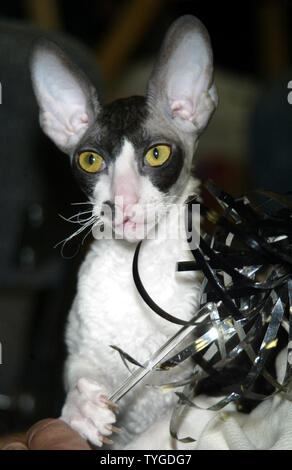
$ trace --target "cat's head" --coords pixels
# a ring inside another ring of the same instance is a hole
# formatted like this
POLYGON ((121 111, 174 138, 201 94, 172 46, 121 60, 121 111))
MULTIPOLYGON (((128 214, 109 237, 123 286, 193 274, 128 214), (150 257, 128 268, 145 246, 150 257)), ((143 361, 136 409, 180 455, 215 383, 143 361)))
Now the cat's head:
POLYGON ((103 106, 100 102, 96 91, 83 72, 76 68, 55 44, 42 40, 37 43, 31 56, 31 70, 33 86, 40 108, 40 122, 44 131, 60 149, 70 156, 74 173, 83 189, 93 204, 93 213, 111 225, 108 208, 113 214, 113 231, 130 241, 144 237, 157 221, 157 209, 164 206, 165 201, 175 201, 182 193, 190 177, 191 167, 199 136, 206 126, 217 105, 217 94, 213 79, 213 59, 209 36, 203 24, 194 16, 183 16, 173 23, 166 35, 148 83, 146 97, 133 97, 119 100, 103 106))

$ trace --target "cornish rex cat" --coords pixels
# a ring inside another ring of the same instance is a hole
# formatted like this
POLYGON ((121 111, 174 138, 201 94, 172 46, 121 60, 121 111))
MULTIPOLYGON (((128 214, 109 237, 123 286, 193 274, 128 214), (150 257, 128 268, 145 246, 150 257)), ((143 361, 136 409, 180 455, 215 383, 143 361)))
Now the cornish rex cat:
MULTIPOLYGON (((100 447, 117 428, 112 424, 116 422, 115 407, 107 398, 125 378, 127 372, 117 353, 109 345, 115 345, 142 362, 151 356, 179 327, 157 316, 140 299, 132 278, 132 259, 138 241, 144 238, 139 261, 140 275, 145 287, 157 304, 174 315, 185 320, 190 319, 198 302, 199 286, 193 273, 175 273, 177 260, 190 258, 185 238, 174 240, 152 234, 163 220, 171 230, 177 223, 177 205, 183 205, 189 194, 198 191, 198 183, 190 174, 199 135, 205 128, 217 105, 217 95, 213 80, 212 52, 208 33, 200 21, 193 16, 184 16, 175 21, 167 33, 148 84, 146 97, 130 97, 102 106, 95 90, 84 74, 74 66, 54 44, 41 40, 32 52, 31 67, 33 85, 40 109, 40 121, 44 132, 71 158, 72 168, 92 207, 92 216, 88 217, 88 226, 98 227, 101 222, 113 232, 113 236, 94 240, 79 273, 77 293, 69 316, 66 338, 69 353, 66 365, 66 381, 68 392, 61 418, 94 444, 100 447)), ((158 389, 139 385, 119 402, 117 424, 123 428, 113 447, 122 448, 163 416, 176 400, 175 393, 162 394, 158 389)))

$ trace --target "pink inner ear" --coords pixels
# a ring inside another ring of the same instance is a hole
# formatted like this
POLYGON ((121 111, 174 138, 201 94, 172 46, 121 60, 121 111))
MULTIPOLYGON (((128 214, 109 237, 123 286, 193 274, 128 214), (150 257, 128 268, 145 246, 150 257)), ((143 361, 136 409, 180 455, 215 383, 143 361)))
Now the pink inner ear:
POLYGON ((79 132, 80 129, 86 127, 87 127, 89 119, 88 118, 88 114, 83 112, 82 111, 82 110, 77 108, 75 112, 70 117, 69 121, 73 132, 79 132))
POLYGON ((84 113, 81 117, 80 115, 80 120, 83 124, 84 123, 88 124, 89 120, 88 118, 88 114, 86 113, 84 113))
POLYGON ((183 120, 188 120, 193 122, 195 121, 195 117, 193 108, 192 104, 190 100, 184 99, 186 100, 173 100, 171 104, 171 114, 173 118, 178 117, 183 120))

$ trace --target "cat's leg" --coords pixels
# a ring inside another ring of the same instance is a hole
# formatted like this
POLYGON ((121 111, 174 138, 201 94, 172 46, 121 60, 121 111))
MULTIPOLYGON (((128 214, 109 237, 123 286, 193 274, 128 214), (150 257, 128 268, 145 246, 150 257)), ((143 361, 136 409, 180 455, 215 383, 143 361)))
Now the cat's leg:
POLYGON ((66 401, 62 411, 61 418, 81 435, 92 443, 97 446, 101 446, 105 443, 112 443, 107 437, 114 431, 113 424, 116 420, 114 411, 115 405, 108 401, 103 389, 96 383, 84 377, 79 379, 75 388, 68 393, 66 401))
POLYGON ((67 362, 66 374, 69 385, 69 390, 60 417, 63 420, 83 437, 96 446, 101 446, 105 443, 111 443, 107 436, 118 430, 113 424, 116 422, 117 405, 108 400, 109 394, 107 388, 100 383, 95 377, 97 371, 91 370, 87 361, 82 362, 79 358, 70 357, 67 362))

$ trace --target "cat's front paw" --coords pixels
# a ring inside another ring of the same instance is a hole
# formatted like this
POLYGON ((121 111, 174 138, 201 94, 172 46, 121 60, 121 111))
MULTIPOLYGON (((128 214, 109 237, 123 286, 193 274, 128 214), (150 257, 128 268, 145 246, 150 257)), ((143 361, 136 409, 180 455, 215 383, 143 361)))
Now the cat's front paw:
POLYGON ((83 437, 88 440, 93 444, 100 447, 105 443, 113 443, 106 436, 111 435, 113 431, 119 431, 113 425, 116 420, 115 412, 117 411, 117 407, 107 399, 103 389, 97 383, 86 378, 80 378, 75 388, 69 392, 60 418, 75 430, 83 437))

